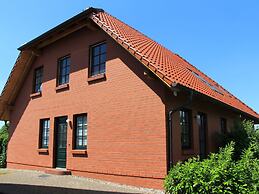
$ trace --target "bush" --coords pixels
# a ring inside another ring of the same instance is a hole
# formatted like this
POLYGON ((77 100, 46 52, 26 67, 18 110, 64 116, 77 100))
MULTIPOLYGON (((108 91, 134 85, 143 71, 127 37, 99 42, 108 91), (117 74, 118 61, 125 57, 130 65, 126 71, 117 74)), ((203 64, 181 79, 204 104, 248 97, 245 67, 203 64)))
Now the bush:
POLYGON ((234 151, 235 142, 232 142, 225 147, 226 148, 221 148, 219 152, 220 153, 212 154, 206 160, 200 160, 199 157, 193 158, 183 163, 180 162, 173 167, 165 179, 165 189, 167 193, 180 193, 178 194, 187 193, 248 193, 259 193, 259 173, 259 160, 254 157, 255 148, 255 144, 253 144, 245 150, 241 156, 241 160, 235 162, 232 158, 234 151))
POLYGON ((0 168, 6 167, 6 152, 8 140, 9 135, 8 134, 8 126, 3 126, 0 130, 0 168))
POLYGON ((248 120, 245 120, 241 122, 236 122, 233 128, 231 131, 226 133, 227 134, 220 134, 218 135, 219 139, 219 147, 224 147, 232 141, 236 142, 235 143, 235 147, 233 156, 235 160, 241 159, 240 158, 244 150, 246 150, 251 144, 255 144, 254 149, 254 156, 259 159, 259 130, 255 130, 253 122, 248 120))

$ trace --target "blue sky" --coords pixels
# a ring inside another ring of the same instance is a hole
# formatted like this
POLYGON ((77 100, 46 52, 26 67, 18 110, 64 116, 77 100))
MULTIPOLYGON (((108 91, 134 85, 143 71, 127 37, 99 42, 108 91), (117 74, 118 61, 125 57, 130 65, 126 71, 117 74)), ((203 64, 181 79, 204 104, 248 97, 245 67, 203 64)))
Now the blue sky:
POLYGON ((89 6, 102 8, 111 14, 139 30, 171 50, 179 54, 205 73, 218 82, 235 95, 255 110, 259 112, 259 28, 259 0, 214 0, 210 1, 206 0, 183 0, 179 1, 171 0, 161 0, 157 1, 145 0, 130 0, 126 1, 118 0, 77 0, 73 1, 55 0, 46 0, 42 1, 28 0, 23 1, 17 0, 2 0, 0 3, 0 22, 1 26, 0 35, 0 90, 2 90, 18 54, 17 48, 24 43, 34 38, 53 27, 80 12, 89 6))

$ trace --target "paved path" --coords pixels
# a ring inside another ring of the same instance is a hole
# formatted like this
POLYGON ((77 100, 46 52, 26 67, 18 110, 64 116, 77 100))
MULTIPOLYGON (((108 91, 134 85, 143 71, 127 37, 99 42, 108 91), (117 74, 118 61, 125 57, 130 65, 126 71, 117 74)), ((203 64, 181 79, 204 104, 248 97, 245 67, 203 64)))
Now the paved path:
POLYGON ((160 194, 164 192, 150 189, 146 189, 128 186, 98 180, 73 176, 65 176, 51 175, 36 171, 3 169, 0 169, 0 194, 106 194, 129 193, 135 193, 160 194))

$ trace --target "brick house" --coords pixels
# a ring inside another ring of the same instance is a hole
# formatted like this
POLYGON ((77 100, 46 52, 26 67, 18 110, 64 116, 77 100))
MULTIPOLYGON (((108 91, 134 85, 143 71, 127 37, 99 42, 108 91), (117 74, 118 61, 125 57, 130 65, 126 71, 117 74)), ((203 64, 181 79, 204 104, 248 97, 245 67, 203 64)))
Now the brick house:
POLYGON ((162 188, 162 182, 171 164, 198 155, 205 157, 208 153, 217 149, 215 134, 228 130, 232 127, 235 120, 250 119, 259 122, 259 115, 218 84, 178 55, 170 51, 141 33, 100 9, 89 8, 19 48, 20 54, 16 62, 0 97, 0 120, 10 121, 10 140, 8 146, 7 164, 8 168, 27 169, 33 169, 45 171, 58 168, 65 169, 75 175, 107 180, 132 185, 155 188, 162 188))

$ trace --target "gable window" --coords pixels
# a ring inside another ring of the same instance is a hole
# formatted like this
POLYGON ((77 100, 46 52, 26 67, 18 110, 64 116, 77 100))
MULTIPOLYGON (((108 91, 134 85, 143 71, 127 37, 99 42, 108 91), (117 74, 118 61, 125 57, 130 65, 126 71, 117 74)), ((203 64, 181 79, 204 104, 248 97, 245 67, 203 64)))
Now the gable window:
POLYGON ((48 119, 44 119, 40 120, 40 148, 48 148, 49 140, 49 136, 50 120, 48 119))
POLYGON ((34 82, 33 93, 37 93, 42 91, 42 87, 43 75, 43 67, 38 67, 40 68, 35 69, 34 76, 34 82))
POLYGON ((75 149, 86 149, 87 145, 87 114, 83 114, 81 115, 77 115, 74 117, 75 127, 74 135, 75 139, 75 144, 74 144, 75 149))
POLYGON ((90 72, 90 76, 94 76, 96 75, 105 73, 106 65, 106 43, 102 43, 91 47, 91 63, 90 72))
POLYGON ((191 121, 191 111, 187 110, 181 110, 180 113, 180 119, 181 135, 181 145, 183 149, 187 149, 191 148, 191 126, 192 128, 191 121))
POLYGON ((227 120, 225 118, 221 118, 220 120, 221 128, 221 132, 224 134, 228 133, 227 132, 227 120))
POLYGON ((69 83, 70 66, 70 57, 68 56, 66 57, 64 57, 58 60, 58 85, 62 85, 68 83, 69 83))

